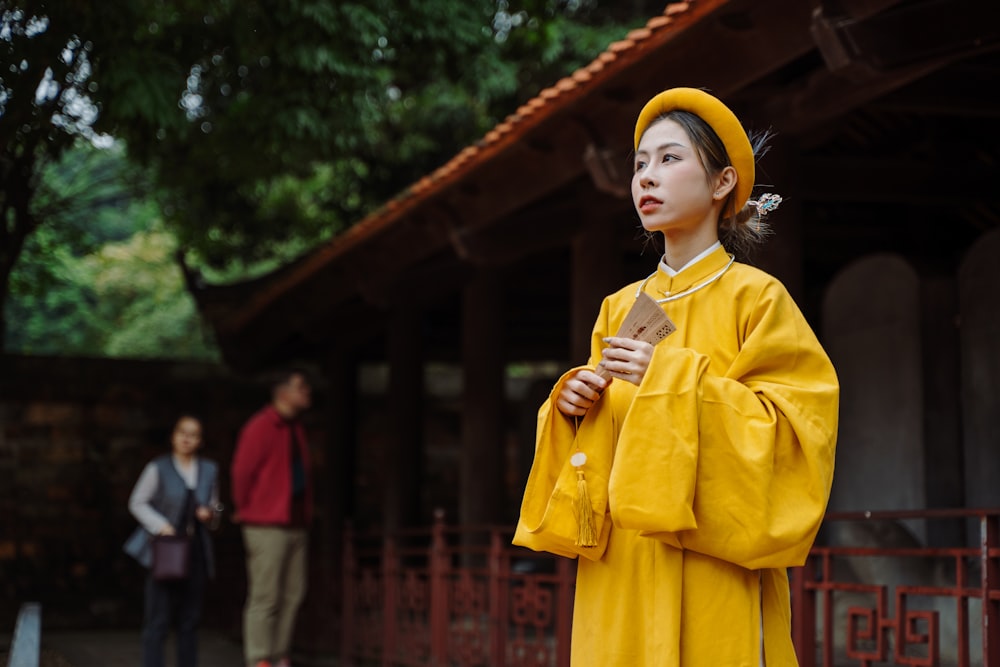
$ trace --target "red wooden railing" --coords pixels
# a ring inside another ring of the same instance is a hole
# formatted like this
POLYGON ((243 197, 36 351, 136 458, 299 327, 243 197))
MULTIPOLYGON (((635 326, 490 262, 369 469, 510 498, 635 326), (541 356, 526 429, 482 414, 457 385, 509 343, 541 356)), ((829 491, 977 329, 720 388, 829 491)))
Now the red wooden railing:
MULTIPOLYGON (((510 546, 510 527, 449 526, 440 515, 431 527, 400 532, 391 536, 347 530, 345 538, 341 652, 342 665, 397 667, 564 667, 569 665, 569 644, 575 562, 510 546)), ((914 546, 874 547, 864 543, 814 547, 805 567, 790 569, 793 616, 793 637, 802 667, 905 665, 934 667, 938 665, 1000 667, 1000 551, 998 527, 999 511, 932 511, 828 514, 824 529, 839 525, 867 526, 937 521, 974 525, 979 534, 979 546, 930 549, 914 546), (909 562, 930 563, 930 567, 908 567, 909 562), (871 578, 880 571, 885 580, 871 578)))
MULTIPOLYGON (((974 546, 946 548, 926 548, 902 543, 879 547, 838 542, 838 546, 815 546, 805 567, 790 570, 793 601, 793 635, 801 667, 853 665, 907 665, 933 667, 941 665, 1000 667, 1000 510, 927 510, 900 512, 829 513, 823 528, 828 531, 840 524, 898 526, 900 522, 960 522, 976 533, 969 542, 974 546), (874 567, 854 567, 854 578, 844 562, 882 563, 876 574, 874 567), (858 570, 870 576, 857 578, 858 570)), ((894 535, 881 535, 883 541, 895 542, 894 535)))

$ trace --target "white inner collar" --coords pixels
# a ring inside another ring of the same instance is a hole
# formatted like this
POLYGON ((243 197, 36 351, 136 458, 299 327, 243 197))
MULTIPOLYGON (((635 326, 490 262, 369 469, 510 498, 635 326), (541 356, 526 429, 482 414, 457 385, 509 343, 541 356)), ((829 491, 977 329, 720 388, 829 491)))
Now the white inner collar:
POLYGON ((679 269, 675 270, 665 263, 665 259, 661 258, 659 265, 659 270, 663 272, 668 276, 673 277, 706 257, 717 249, 721 247, 721 241, 717 241, 687 262, 684 266, 679 269))

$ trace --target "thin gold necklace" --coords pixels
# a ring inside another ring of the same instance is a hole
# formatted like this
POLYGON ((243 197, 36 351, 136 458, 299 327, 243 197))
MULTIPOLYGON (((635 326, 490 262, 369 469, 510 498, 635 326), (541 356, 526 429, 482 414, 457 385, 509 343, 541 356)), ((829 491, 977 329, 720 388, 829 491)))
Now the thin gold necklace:
MULTIPOLYGON (((689 295, 708 286, 721 278, 724 273, 731 267, 735 260, 735 255, 729 254, 730 259, 726 266, 723 268, 711 278, 700 284, 676 294, 667 296, 662 299, 655 299, 656 303, 661 304, 679 299, 689 295)), ((658 271, 654 271, 650 276, 643 280, 636 290, 635 298, 638 298, 651 278, 655 276, 658 271)))

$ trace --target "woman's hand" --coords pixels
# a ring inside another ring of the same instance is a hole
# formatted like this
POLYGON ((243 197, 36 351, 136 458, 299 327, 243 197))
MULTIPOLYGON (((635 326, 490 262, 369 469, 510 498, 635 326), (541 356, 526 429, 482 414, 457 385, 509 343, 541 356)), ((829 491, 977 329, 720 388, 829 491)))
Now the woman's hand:
POLYGON ((613 378, 624 380, 638 386, 641 382, 648 368, 653 352, 653 346, 648 343, 620 337, 610 337, 603 340, 608 346, 603 351, 601 365, 613 378))
POLYGON ((570 416, 583 416, 600 396, 608 381, 602 378, 592 371, 585 369, 581 369, 564 383, 556 399, 556 406, 563 413, 570 416))
POLYGON ((162 536, 172 536, 176 534, 173 526, 168 523, 163 526, 160 530, 158 534, 162 536))
POLYGON ((199 506, 195 512, 196 517, 200 522, 207 523, 213 519, 214 512, 209 507, 205 506, 199 506))

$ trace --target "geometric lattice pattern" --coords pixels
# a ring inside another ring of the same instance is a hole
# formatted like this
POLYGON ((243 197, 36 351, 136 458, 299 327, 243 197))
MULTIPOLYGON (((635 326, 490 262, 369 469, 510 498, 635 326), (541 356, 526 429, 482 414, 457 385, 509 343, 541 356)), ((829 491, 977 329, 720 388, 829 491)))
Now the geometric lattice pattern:
MULTIPOLYGON (((475 531, 446 526, 440 521, 424 531, 412 531, 404 538, 345 536, 341 656, 343 665, 486 667, 568 667, 575 562, 510 546, 510 531, 496 529, 475 531)), ((801 667, 874 667, 882 665, 1000 667, 1000 510, 887 513, 827 514, 826 523, 916 520, 974 522, 979 528, 979 545, 932 549, 916 545, 884 547, 867 544, 821 544, 814 546, 804 567, 790 569, 793 638, 801 667)))
POLYGON ((574 563, 510 546, 510 534, 506 531, 463 531, 438 523, 422 534, 410 533, 405 544, 390 538, 362 549, 362 540, 350 534, 345 540, 342 663, 413 667, 444 665, 459 667, 566 667, 569 663, 569 640, 574 574, 574 563))

